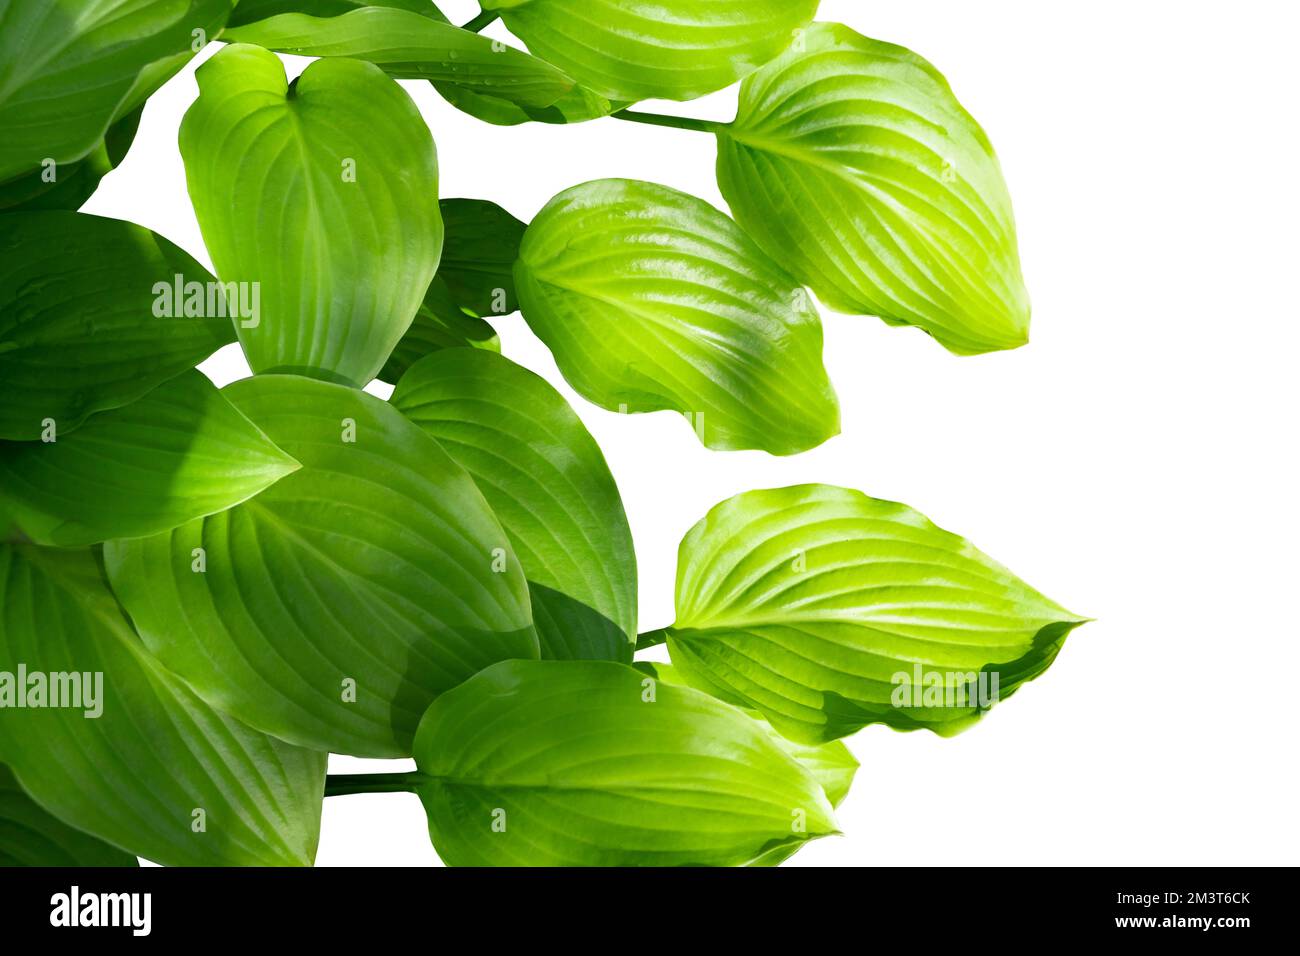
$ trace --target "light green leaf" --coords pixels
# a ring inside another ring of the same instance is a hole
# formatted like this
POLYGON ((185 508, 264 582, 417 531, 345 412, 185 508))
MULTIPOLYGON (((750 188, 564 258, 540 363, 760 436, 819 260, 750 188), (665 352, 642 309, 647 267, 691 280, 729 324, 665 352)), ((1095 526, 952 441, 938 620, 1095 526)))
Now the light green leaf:
POLYGON ((261 299, 256 321, 239 322, 240 340, 255 372, 290 371, 359 386, 373 379, 411 323, 436 270, 442 245, 442 227, 437 205, 437 166, 433 140, 416 107, 398 84, 373 65, 350 59, 316 60, 289 86, 279 58, 257 47, 236 44, 220 52, 196 71, 201 94, 182 122, 180 138, 191 199, 218 274, 227 282, 254 283, 261 299))
POLYGON ((0 545, 0 673, 14 676, 7 692, 16 696, 26 689, 25 707, 0 707, 0 756, 34 800, 65 823, 127 851, 165 865, 311 865, 316 849, 325 776, 325 755, 296 748, 258 733, 208 707, 181 681, 149 657, 123 617, 90 551, 59 551, 27 545, 0 545), (32 696, 42 683, 49 689, 40 707, 32 696), (53 707, 55 688, 63 688, 58 703, 78 705, 53 707))
POLYGON ((43 809, 23 791, 8 768, 0 765, 0 867, 135 867, 139 864, 135 857, 63 823, 43 809))
POLYGON ((437 276, 445 281, 450 292, 462 308, 479 317, 509 314, 519 309, 513 277, 513 267, 518 258, 526 224, 495 203, 483 200, 463 199, 444 199, 439 203, 446 231, 446 240, 437 276))
POLYGON ((447 19, 431 0, 240 0, 230 19, 228 31, 222 38, 227 40, 229 29, 243 26, 284 14, 296 13, 322 17, 336 17, 362 8, 373 7, 384 7, 413 12, 438 22, 447 23, 447 19))
POLYGON ((817 780, 744 713, 689 688, 658 683, 624 664, 589 661, 511 661, 489 668, 438 700, 428 711, 416 740, 416 760, 424 779, 417 788, 428 814, 433 845, 447 865, 584 866, 681 865, 739 865, 775 848, 793 848, 837 830, 832 810, 817 780))
POLYGON ((291 376, 254 376, 224 390, 231 403, 304 467, 236 508, 185 525, 168 534, 106 545, 105 560, 113 587, 150 650, 211 704, 285 740, 330 752, 376 757, 408 756, 419 718, 434 698, 492 662, 539 654, 524 574, 500 525, 469 475, 429 437, 388 404, 354 389, 291 376))
POLYGON ((631 534, 618 490, 599 447, 562 396, 538 376, 499 355, 484 351, 443 351, 416 364, 399 382, 391 400, 394 406, 433 437, 473 477, 508 534, 526 574, 543 658, 607 659, 629 661, 636 636, 636 565, 631 534))
POLYGON ((245 501, 299 467, 295 461, 282 452, 197 370, 190 370, 129 405, 93 416, 82 428, 54 442, 0 442, 0 498, 5 498, 21 528, 37 543, 63 547, 81 547, 120 537, 137 537, 162 532, 245 501))
POLYGON ((682 541, 677 576, 677 621, 667 634, 670 653, 683 679, 739 705, 759 711, 781 733, 799 742, 814 744, 841 737, 871 723, 950 734, 966 728, 990 706, 1049 667, 1070 631, 1085 621, 1049 600, 959 537, 942 530, 910 508, 830 485, 808 485, 740 494, 715 507, 682 541))
POLYGON ((724 88, 779 54, 814 17, 819 0, 547 0, 482 0, 484 11, 500 11, 507 28, 524 42, 532 53, 559 66, 598 94, 612 100, 632 101, 655 98, 687 100, 724 88))
POLYGON ((674 409, 688 415, 705 446, 717 449, 762 449, 781 456, 807 450, 839 432, 839 407, 822 362, 822 327, 809 296, 727 217, 703 201, 660 185, 624 180, 603 180, 576 187, 554 198, 527 229, 515 270, 517 290, 527 323, 552 351, 565 378, 585 397, 606 409, 628 412, 674 409))
POLYGON ((453 85, 532 108, 547 108, 573 89, 574 80, 545 61, 488 38, 409 11, 371 5, 336 17, 325 18, 292 13, 226 31, 224 38, 233 42, 254 44, 288 54, 328 57, 350 57, 374 63, 391 76, 401 79, 423 79, 453 85))
POLYGON ((54 182, 50 182, 44 171, 34 172, 0 185, 0 211, 65 209, 78 210, 95 192, 101 179, 121 163, 133 142, 143 110, 142 105, 113 124, 102 141, 85 157, 67 166, 52 168, 54 182))
POLYGON ((229 0, 8 0, 0 8, 0 182, 39 171, 46 160, 62 166, 83 159, 103 140, 111 124, 132 112, 201 45, 218 34, 232 10, 229 0))
POLYGON ((395 384, 410 367, 421 359, 439 350, 459 348, 476 348, 494 352, 500 352, 500 339, 491 325, 482 319, 466 313, 452 294, 445 280, 435 276, 412 324, 391 354, 377 377, 382 381, 395 384))
POLYGON ((37 439, 52 428, 62 437, 94 413, 128 404, 202 360, 236 337, 223 308, 186 311, 170 294, 176 278, 212 290, 213 277, 186 253, 156 234, 129 223, 65 211, 7 212, 0 235, 0 379, 6 386, 5 400, 0 403, 0 438, 26 440, 37 439))
POLYGON ((1027 341, 1031 307, 1020 268, 1012 206, 997 158, 985 133, 957 101, 944 78, 929 63, 905 49, 866 38, 839 24, 816 24, 789 51, 744 81, 736 123, 719 131, 718 181, 739 223, 834 310, 878 316, 891 324, 918 325, 955 353, 966 354, 1018 347, 1027 341))

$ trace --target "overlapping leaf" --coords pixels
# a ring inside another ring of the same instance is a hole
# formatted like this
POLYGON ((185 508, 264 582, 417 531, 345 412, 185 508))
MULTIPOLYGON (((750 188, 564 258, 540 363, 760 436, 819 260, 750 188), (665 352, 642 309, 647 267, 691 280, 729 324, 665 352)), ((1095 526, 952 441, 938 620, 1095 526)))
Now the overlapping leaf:
POLYGON ((692 689, 660 683, 623 664, 588 661, 510 661, 485 670, 434 703, 422 723, 416 743, 416 760, 424 779, 417 788, 429 817, 431 838, 440 857, 451 866, 738 865, 775 850, 793 848, 836 830, 833 811, 818 781, 749 716, 692 689))
POLYGON ((232 10, 231 0, 8 0, 0 8, 0 182, 38 172, 47 159, 61 166, 77 162, 96 149, 113 123, 132 112, 204 43, 218 34, 232 10))
POLYGON ((431 435, 471 474, 507 532, 526 573, 543 658, 629 660, 636 635, 636 566, 630 530, 616 485, 598 446, 563 397, 541 378, 497 354, 484 351, 443 351, 416 364, 398 383, 391 404, 431 435))
POLYGON ((905 49, 866 38, 839 24, 816 24, 785 54, 744 80, 736 122, 719 132, 718 178, 721 189, 739 223, 831 308, 922 328, 955 353, 974 353, 1017 347, 1027 340, 1031 307, 1021 274, 1011 203, 997 158, 985 133, 957 101, 943 76, 925 60, 905 49))
POLYGON ((444 23, 449 22, 432 0, 241 0, 229 19, 229 28, 240 27, 285 14, 307 14, 318 17, 335 17, 366 7, 383 7, 413 12, 435 21, 444 23))
POLYGON ((54 442, 0 442, 0 492, 27 535, 37 543, 66 547, 85 546, 120 537, 136 537, 166 531, 191 520, 228 508, 252 497, 299 466, 238 412, 199 371, 191 369, 128 406, 94 415, 82 428, 54 442))
POLYGON ((0 766, 0 867, 137 867, 137 858, 94 837, 68 826, 47 812, 26 794, 7 767, 0 766))
POLYGON ((677 621, 668 633, 669 650, 683 678, 732 702, 758 711, 781 733, 805 744, 833 740, 877 721, 901 729, 929 728, 945 735, 966 728, 991 705, 1049 667, 1070 631, 1084 621, 1046 598, 959 537, 938 528, 910 508, 833 486, 808 485, 744 493, 719 504, 682 540, 677 577, 677 621))
POLYGON ((255 732, 204 704, 190 689, 146 653, 103 582, 92 553, 0 544, 0 672, 14 676, 7 693, 24 695, 25 706, 0 707, 0 759, 11 768, 33 800, 64 823, 129 852, 165 865, 311 865, 317 847, 326 755, 296 748, 255 732), (38 707, 34 695, 42 685, 46 689, 38 707))
POLYGON ((821 322, 807 294, 727 217, 703 201, 660 185, 624 180, 606 180, 575 187, 554 198, 527 229, 515 270, 517 290, 526 322, 551 349, 564 376, 586 398, 610 410, 633 412, 674 409, 689 416, 705 446, 720 449, 762 449, 775 454, 792 454, 816 446, 839 431, 839 407, 823 365, 821 322))
POLYGON ((819 0, 562 0, 482 0, 483 10, 500 12, 507 27, 536 55, 557 65, 599 95, 611 100, 631 101, 654 98, 686 100, 723 88, 780 53, 815 15, 819 0))
POLYGON ((192 366, 235 338, 234 328, 212 276, 190 256, 160 236, 130 223, 65 211, 7 212, 0 236, 0 379, 6 386, 5 400, 0 405, 0 438, 24 440, 67 434, 93 413, 126 405, 192 366), (173 293, 179 276, 182 290, 191 283, 201 291, 190 307, 187 293, 179 301, 173 293))
POLYGON ((254 371, 291 371, 360 386, 373 378, 410 325, 438 266, 443 231, 437 205, 437 167, 433 139, 413 103, 398 84, 373 65, 350 59, 322 59, 310 65, 290 87, 279 59, 265 49, 239 44, 223 50, 197 70, 201 94, 182 122, 180 137, 190 194, 209 251, 221 279, 258 289, 260 306, 256 321, 240 321, 239 336, 254 371))
POLYGON ((500 352, 500 341, 493 327, 481 318, 467 313, 453 295, 443 279, 435 276, 412 324, 391 354, 377 377, 382 381, 395 384, 409 368, 421 359, 439 350, 459 348, 476 348, 496 352, 500 352))
POLYGON ((407 10, 370 5, 332 18, 289 13, 226 31, 224 38, 234 42, 255 44, 278 52, 321 57, 351 57, 376 64, 391 76, 402 79, 425 79, 536 110, 549 107, 575 87, 573 79, 547 62, 474 33, 407 10))
POLYGON ((432 699, 494 661, 539 654, 524 575, 507 536, 469 475, 430 438, 388 404, 356 390, 293 376, 255 376, 227 387, 227 398, 303 467, 245 504, 154 537, 108 544, 104 557, 113 586, 151 651, 208 701, 267 733, 320 750, 374 757, 407 756, 420 718, 432 699))
POLYGON ((63 209, 78 210, 96 190, 101 179, 120 164, 133 142, 143 110, 142 105, 113 124, 101 142, 86 156, 69 165, 39 170, 0 185, 0 211, 63 209))

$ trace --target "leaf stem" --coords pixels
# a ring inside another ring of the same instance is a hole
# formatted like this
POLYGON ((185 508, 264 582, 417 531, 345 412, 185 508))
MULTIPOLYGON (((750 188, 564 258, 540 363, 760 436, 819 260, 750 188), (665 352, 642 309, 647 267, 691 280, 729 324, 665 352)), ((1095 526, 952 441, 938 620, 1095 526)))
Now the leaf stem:
POLYGON ((499 11, 488 11, 484 10, 460 28, 475 33, 479 32, 497 20, 500 16, 499 11))
POLYGON ((647 649, 665 643, 667 639, 669 628, 661 628, 661 629, 645 632, 638 635, 635 646, 636 651, 647 649))
POLYGON ((325 797, 369 793, 412 792, 425 775, 416 771, 405 773, 350 774, 328 774, 326 780, 325 797))
POLYGON ((624 110, 611 114, 614 118, 644 124, 710 133, 716 133, 729 128, 731 124, 714 121, 629 110, 624 110))

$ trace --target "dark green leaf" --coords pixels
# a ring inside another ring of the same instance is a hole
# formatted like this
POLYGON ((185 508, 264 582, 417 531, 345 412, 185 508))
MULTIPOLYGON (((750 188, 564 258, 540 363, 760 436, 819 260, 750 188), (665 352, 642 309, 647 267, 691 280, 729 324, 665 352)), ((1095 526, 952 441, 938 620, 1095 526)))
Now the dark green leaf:
POLYGON ((156 234, 125 222, 63 211, 5 213, 0 239, 0 377, 7 391, 0 408, 0 438, 27 440, 49 435, 51 426, 62 437, 93 413, 126 405, 199 362, 236 337, 221 296, 204 295, 202 306, 186 311, 186 301, 173 301, 176 277, 211 293, 215 279, 186 253, 156 234))
POLYGON ((497 354, 483 351, 443 351, 418 362, 398 383, 391 404, 435 438, 473 477, 508 534, 526 574, 543 658, 629 660, 636 635, 636 564, 631 535, 616 484, 598 446, 563 397, 541 378, 497 354))
POLYGON ((291 376, 255 376, 227 387, 226 397, 303 467, 242 505, 154 537, 107 544, 104 557, 113 586, 151 651, 213 705, 285 740, 331 752, 378 757, 408 756, 419 719, 434 698, 496 660, 538 656, 525 577, 506 535, 470 476, 430 438, 387 403, 354 389, 291 376))
POLYGON ((121 613, 89 551, 60 551, 27 545, 0 545, 0 694, 6 693, 3 675, 12 675, 8 693, 27 691, 25 705, 0 707, 0 760, 8 764, 32 798, 64 822, 127 851, 165 865, 311 865, 317 847, 326 755, 296 748, 253 731, 207 706, 180 680, 149 657, 121 613), (36 673, 48 687, 43 706, 35 706, 36 673), (55 687, 62 687, 58 703, 76 705, 55 707, 55 687))
POLYGON ((284 14, 306 14, 318 17, 334 17, 367 7, 385 7, 413 12, 436 21, 446 23, 447 19, 431 0, 240 0, 229 20, 229 28, 238 27, 284 14))
POLYGON ((415 362, 439 350, 455 348, 477 348, 495 352, 500 352, 500 340, 492 326, 480 318, 466 313, 453 296, 442 278, 435 276, 412 324, 391 354, 377 378, 394 385, 415 362))
POLYGON ((0 185, 0 210, 15 211, 20 210, 79 209, 96 190, 101 179, 120 164, 134 139, 143 110, 141 106, 112 125, 104 139, 85 157, 68 166, 35 172, 0 185))
POLYGON ((299 467, 221 395, 202 373, 191 369, 129 405, 93 416, 80 429, 51 443, 0 441, 0 491, 26 534, 38 543, 64 547, 85 546, 120 537, 135 537, 162 532, 245 501, 299 467))
POLYGON ((444 199, 439 203, 447 235, 437 275, 446 282, 448 289, 462 308, 479 317, 509 314, 518 310, 513 271, 527 225, 499 206, 486 200, 460 199, 444 199))
POLYGON ((0 867, 137 867, 137 858, 63 823, 43 809, 25 793, 7 767, 0 766, 0 867))
POLYGON ((748 715, 689 688, 658 682, 623 664, 589 661, 510 661, 491 667, 436 701, 422 722, 416 744, 417 765, 426 778, 417 788, 429 817, 431 838, 440 857, 450 866, 514 865, 522 866, 739 865, 777 849, 796 847, 837 830, 832 809, 818 781, 748 715))

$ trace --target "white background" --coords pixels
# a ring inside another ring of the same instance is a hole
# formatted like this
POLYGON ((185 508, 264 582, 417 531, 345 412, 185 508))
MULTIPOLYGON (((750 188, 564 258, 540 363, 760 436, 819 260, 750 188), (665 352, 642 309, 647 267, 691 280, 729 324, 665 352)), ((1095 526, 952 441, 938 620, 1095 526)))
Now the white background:
MULTIPOLYGON (((671 623, 676 549, 681 535, 715 503, 741 490, 820 480, 907 502, 967 538, 1067 607, 1099 619, 1073 634, 1053 668, 955 740, 870 727, 849 742, 863 766, 839 817, 846 835, 812 844, 787 865, 1158 864, 1297 863, 1297 554, 1296 405, 1298 241, 1297 4, 1285 2, 1047 2, 1027 0, 823 0, 820 17, 914 49, 936 63, 996 143, 1015 200, 1024 264, 1035 306, 1031 345, 1011 353, 956 359, 919 332, 825 311, 826 361, 843 404, 844 434, 800 457, 707 452, 675 413, 619 417, 578 399, 518 316, 497 321, 507 355, 544 375, 570 399, 603 448, 623 493, 639 560, 642 630, 671 623)), ((407 82, 439 144, 442 195, 494 199, 527 221, 560 189, 611 175, 659 181, 723 205, 713 177, 713 138, 608 119, 574 127, 491 127, 449 108, 426 83, 407 82)), ((133 220, 162 233, 209 265, 185 189, 175 130, 196 93, 192 65, 151 100, 128 160, 106 179, 86 211, 133 220)), ((436 865, 417 798, 407 795, 367 795, 327 800, 319 864, 436 865)), ((646 107, 726 120, 734 115, 734 89, 690 104, 646 107)), ((203 366, 220 384, 248 373, 233 346, 203 366)), ((399 764, 333 758, 332 770, 405 769, 399 764)), ((476 12, 468 0, 448 0, 443 8, 459 23, 476 12)))

